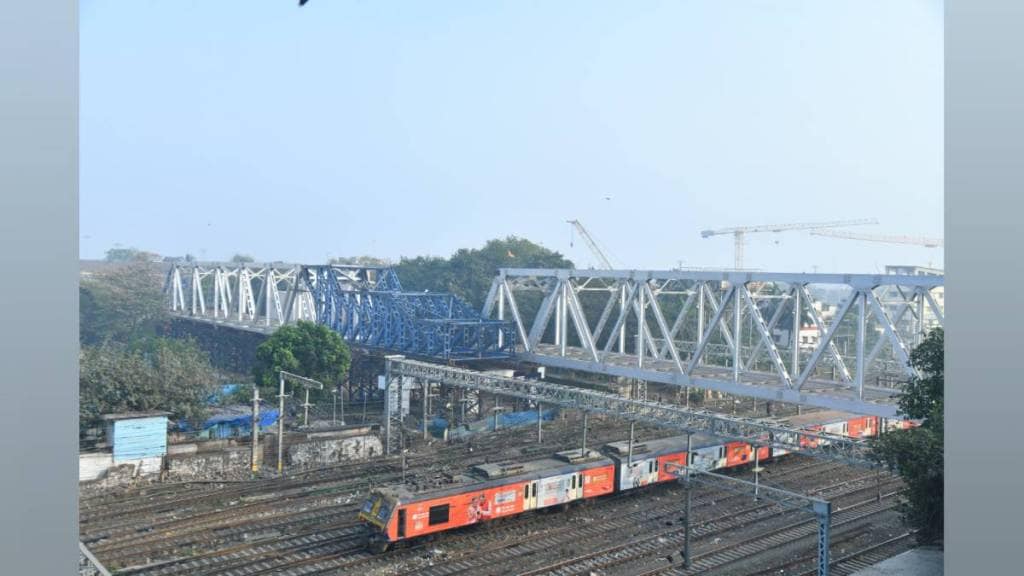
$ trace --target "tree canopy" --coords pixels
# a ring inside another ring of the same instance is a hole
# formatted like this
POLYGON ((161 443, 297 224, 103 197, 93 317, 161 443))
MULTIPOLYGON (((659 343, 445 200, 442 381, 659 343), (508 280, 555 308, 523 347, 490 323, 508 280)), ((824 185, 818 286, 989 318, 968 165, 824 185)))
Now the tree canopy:
POLYGON ((327 388, 321 392, 310 394, 318 398, 328 397, 331 389, 343 382, 351 363, 351 352, 340 335, 324 326, 301 320, 298 324, 284 326, 278 329, 256 349, 256 361, 253 372, 255 380, 268 395, 276 395, 279 373, 282 370, 323 382, 327 388))
POLYGON ((492 239, 479 249, 460 249, 448 259, 437 257, 423 256, 410 259, 403 259, 394 267, 404 288, 416 291, 449 292, 466 301, 476 309, 480 309, 499 268, 507 267, 530 268, 572 268, 574 264, 559 253, 545 248, 525 239, 510 236, 504 239, 492 239))
POLYGON ((160 259, 159 255, 155 253, 141 250, 134 248, 113 248, 106 251, 105 259, 110 262, 151 262, 160 259))
POLYGON ((142 338, 155 337, 157 324, 167 317, 159 270, 153 263, 135 262, 82 280, 79 287, 80 341, 83 345, 97 345, 106 342, 126 343, 142 338))
POLYGON ((79 385, 80 429, 98 425, 100 416, 108 413, 138 411, 161 410, 172 412, 172 417, 196 422, 206 414, 206 399, 215 391, 216 375, 207 356, 191 341, 154 338, 131 345, 110 342, 97 346, 85 346, 80 353, 80 380, 79 385))
POLYGON ((918 539, 927 542, 940 541, 943 535, 944 467, 944 331, 937 327, 911 354, 911 363, 922 375, 913 379, 905 386, 905 393, 900 400, 900 412, 904 417, 922 421, 919 427, 885 433, 874 441, 871 454, 878 461, 901 476, 905 484, 901 509, 907 522, 918 530, 918 539))
POLYGON ((390 266, 392 263, 385 259, 366 255, 361 256, 351 257, 334 257, 329 259, 328 264, 337 265, 350 265, 374 267, 383 267, 390 266))

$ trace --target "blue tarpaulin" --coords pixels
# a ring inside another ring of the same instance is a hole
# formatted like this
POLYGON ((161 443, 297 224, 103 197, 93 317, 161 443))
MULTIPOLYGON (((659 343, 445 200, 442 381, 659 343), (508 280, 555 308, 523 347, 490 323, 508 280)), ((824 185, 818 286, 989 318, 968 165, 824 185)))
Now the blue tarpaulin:
MULTIPOLYGON (((177 427, 182 431, 193 431, 198 432, 200 436, 206 436, 214 438, 226 438, 251 434, 252 416, 250 411, 242 406, 233 408, 227 408, 211 416, 197 429, 193 429, 187 422, 181 421, 177 427)), ((277 409, 271 408, 261 408, 259 420, 260 429, 271 426, 277 423, 279 413, 277 409)))
POLYGON ((221 403, 226 398, 240 389, 242 385, 240 384, 226 384, 220 386, 216 392, 208 397, 206 401, 208 405, 216 405, 221 403))
MULTIPOLYGON (((498 414, 498 429, 536 424, 537 420, 537 414, 535 410, 516 412, 498 414)), ((462 436, 483 431, 493 431, 495 420, 494 416, 489 416, 451 431, 452 436, 462 436)), ((427 428, 435 437, 442 437, 448 425, 447 418, 435 417, 427 428)), ((554 419, 557 414, 557 410, 553 409, 541 412, 543 420, 550 421, 554 419)))

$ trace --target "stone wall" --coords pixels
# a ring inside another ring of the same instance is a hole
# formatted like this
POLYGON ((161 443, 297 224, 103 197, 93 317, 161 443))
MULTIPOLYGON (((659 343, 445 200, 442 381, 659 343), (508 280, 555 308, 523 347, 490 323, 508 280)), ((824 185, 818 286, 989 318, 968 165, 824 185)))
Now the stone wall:
POLYGON ((312 467, 336 464, 345 461, 362 460, 380 456, 383 452, 383 446, 379 437, 372 435, 363 435, 354 437, 316 438, 307 442, 292 444, 287 451, 287 462, 292 465, 302 467, 312 467))
POLYGON ((166 479, 171 480, 182 480, 206 478, 220 478, 226 475, 247 475, 250 471, 250 448, 236 446, 214 451, 179 454, 166 457, 166 479))
MULTIPOLYGON (((115 465, 109 453, 80 454, 80 482, 94 482, 100 487, 129 482, 145 477, 155 478, 162 473, 162 479, 173 481, 196 480, 241 480, 251 478, 251 447, 231 440, 216 440, 207 442, 168 445, 168 456, 115 465)), ((311 468, 379 457, 384 453, 381 439, 366 427, 352 430, 324 432, 288 436, 285 445, 285 464, 290 468, 311 468)), ((262 461, 264 470, 271 471, 276 468, 277 443, 274 435, 261 436, 262 461)))

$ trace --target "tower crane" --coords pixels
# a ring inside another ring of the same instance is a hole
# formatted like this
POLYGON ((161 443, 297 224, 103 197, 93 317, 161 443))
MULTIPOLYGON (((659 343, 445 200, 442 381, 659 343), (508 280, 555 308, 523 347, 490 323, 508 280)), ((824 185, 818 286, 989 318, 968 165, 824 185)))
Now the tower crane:
POLYGON ((941 238, 933 238, 909 236, 897 235, 878 235, 862 234, 839 230, 811 231, 812 235, 838 238, 854 240, 859 240, 895 244, 903 244, 920 246, 929 248, 944 247, 944 240, 941 238))
POLYGON ((770 232, 778 232, 796 230, 818 229, 879 223, 875 218, 866 219, 804 223, 796 223, 772 225, 763 225, 725 228, 716 230, 705 230, 700 233, 703 238, 725 234, 733 234, 735 245, 735 269, 742 269, 745 235, 749 233, 770 232))
POLYGON ((567 222, 575 229, 584 240, 593 254, 597 257, 602 267, 610 270, 614 268, 608 258, 598 246, 596 242, 579 220, 568 220, 567 222))

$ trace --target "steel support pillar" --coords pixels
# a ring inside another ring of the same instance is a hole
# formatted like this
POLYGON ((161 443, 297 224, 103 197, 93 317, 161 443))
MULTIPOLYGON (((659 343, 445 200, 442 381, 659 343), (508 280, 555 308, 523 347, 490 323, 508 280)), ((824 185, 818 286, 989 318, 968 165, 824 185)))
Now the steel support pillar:
POLYGON ((422 392, 423 396, 422 401, 422 431, 424 440, 428 440, 429 436, 428 429, 428 424, 427 420, 429 408, 428 404, 430 389, 429 382, 424 381, 422 388, 422 392))
POLYGON ((687 470, 684 477, 684 481, 686 496, 686 502, 684 522, 684 566, 687 570, 692 567, 691 549, 690 545, 691 533, 692 492, 692 488, 689 476, 688 466, 692 458, 691 453, 692 447, 691 434, 687 433, 687 450, 686 454, 687 464, 687 470))
POLYGON ((253 473, 259 471, 259 442, 260 400, 258 387, 254 386, 253 396, 252 419, 252 439, 251 462, 251 469, 253 473))
POLYGON ((628 451, 627 462, 629 466, 632 466, 632 460, 634 440, 635 421, 630 421, 629 441, 628 446, 628 451))
POLYGON ((831 512, 831 502, 813 502, 814 511, 817 517, 818 525, 818 576, 829 576, 829 559, 831 512))
POLYGON ((588 426, 588 412, 584 410, 583 415, 583 429, 582 440, 581 457, 586 457, 586 446, 588 426))
POLYGON ((392 361, 404 359, 401 355, 385 356, 385 372, 378 386, 384 388, 385 405, 384 409, 385 443, 385 455, 389 456, 397 453, 399 446, 399 440, 398 435, 401 431, 402 421, 402 393, 404 386, 404 377, 393 372, 392 361))
POLYGON ((542 403, 537 402, 537 415, 538 419, 537 432, 537 440, 538 444, 542 443, 542 424, 543 420, 542 413, 542 403))

